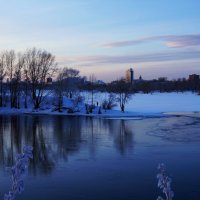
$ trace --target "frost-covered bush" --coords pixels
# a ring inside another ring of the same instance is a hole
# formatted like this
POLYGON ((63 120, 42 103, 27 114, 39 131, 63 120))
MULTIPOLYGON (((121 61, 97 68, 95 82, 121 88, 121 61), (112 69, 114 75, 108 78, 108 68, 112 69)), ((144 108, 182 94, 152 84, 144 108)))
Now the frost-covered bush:
POLYGON ((24 189, 24 182, 23 177, 24 175, 27 171, 29 163, 29 160, 33 158, 33 156, 32 152, 33 148, 29 146, 24 146, 23 149, 23 153, 16 156, 16 162, 14 166, 10 167, 7 168, 7 169, 11 174, 11 179, 12 183, 10 191, 4 195, 4 200, 14 200, 17 193, 21 193, 24 189))
MULTIPOLYGON (((162 163, 158 165, 158 167, 159 173, 157 174, 158 184, 158 188, 160 188, 165 195, 165 199, 167 200, 172 200, 174 196, 174 192, 171 189, 171 182, 172 182, 171 178, 167 175, 166 170, 166 168, 164 164, 162 163)), ((164 200, 164 198, 163 198, 159 196, 157 199, 158 200, 164 200)))
POLYGON ((105 99, 102 103, 102 108, 105 110, 107 110, 108 101, 106 100, 105 99))
POLYGON ((76 95, 74 99, 79 103, 84 102, 85 101, 85 97, 80 95, 79 93, 78 95, 76 95))
POLYGON ((75 97, 72 101, 72 108, 74 111, 75 112, 79 112, 80 111, 79 108, 79 104, 84 101, 84 98, 82 96, 79 96, 75 97))
POLYGON ((105 99, 102 103, 102 108, 105 110, 112 110, 113 108, 117 106, 116 101, 116 96, 115 95, 111 93, 111 95, 110 93, 108 99, 105 99))

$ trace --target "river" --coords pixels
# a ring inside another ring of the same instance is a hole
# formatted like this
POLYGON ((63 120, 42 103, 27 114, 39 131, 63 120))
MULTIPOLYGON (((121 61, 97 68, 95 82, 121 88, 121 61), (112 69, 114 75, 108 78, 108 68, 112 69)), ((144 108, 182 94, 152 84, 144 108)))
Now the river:
POLYGON ((156 175, 158 172, 157 167, 159 163, 165 163, 167 167, 167 171, 172 180, 172 189, 176 195, 174 199, 181 200, 200 200, 200 194, 200 118, 184 117, 148 118, 134 120, 132 119, 107 119, 84 117, 50 116, 43 115, 39 116, 25 115, 0 115, 0 199, 3 199, 3 194, 9 190, 11 185, 10 176, 5 170, 5 166, 10 166, 14 164, 15 155, 21 152, 24 145, 31 145, 33 148, 33 159, 30 164, 29 171, 25 178, 25 191, 21 194, 17 195, 17 200, 42 200, 46 199, 51 200, 57 199, 76 200, 155 200, 158 195, 162 195, 161 191, 157 188, 157 182, 156 175))

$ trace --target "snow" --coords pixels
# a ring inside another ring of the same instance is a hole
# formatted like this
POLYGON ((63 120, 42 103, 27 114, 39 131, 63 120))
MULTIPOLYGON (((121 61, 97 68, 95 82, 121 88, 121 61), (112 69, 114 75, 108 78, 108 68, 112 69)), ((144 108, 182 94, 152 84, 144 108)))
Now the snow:
POLYGON ((147 113, 152 112, 150 113, 169 112, 199 112, 200 110, 200 95, 195 94, 190 92, 181 93, 177 93, 173 92, 174 93, 162 93, 144 94, 138 93, 134 95, 133 94, 132 100, 127 103, 126 110, 130 111, 131 112, 142 112, 147 113))
MULTIPOLYGON (((29 107, 29 109, 11 109, 8 107, 0 108, 0 114, 35 114, 58 115, 70 115, 77 116, 75 115, 83 116, 98 117, 102 117, 112 119, 125 119, 123 120, 133 119, 138 120, 144 117, 160 117, 172 115, 181 115, 193 117, 200 117, 200 96, 196 94, 189 92, 183 93, 158 93, 148 94, 138 93, 132 96, 132 97, 128 102, 125 107, 125 111, 126 112, 122 113, 119 106, 115 107, 114 110, 110 110, 104 111, 102 108, 102 114, 98 114, 99 109, 97 106, 91 114, 86 114, 85 109, 85 103, 90 102, 90 93, 85 93, 86 98, 84 102, 78 104, 79 111, 81 112, 69 113, 65 110, 61 113, 57 111, 52 111, 53 109, 51 102, 52 96, 48 101, 41 109, 36 111, 29 107)), ((94 95, 94 102, 102 103, 105 98, 109 95, 106 93, 101 93, 99 92, 94 95)), ((65 96, 64 101, 64 107, 70 108, 73 104, 74 100, 68 99, 65 96)))

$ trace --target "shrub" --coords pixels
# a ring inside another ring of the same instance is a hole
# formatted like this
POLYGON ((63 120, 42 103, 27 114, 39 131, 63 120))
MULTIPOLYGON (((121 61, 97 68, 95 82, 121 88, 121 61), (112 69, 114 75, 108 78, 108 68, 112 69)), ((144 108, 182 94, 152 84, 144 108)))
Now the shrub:
MULTIPOLYGON (((172 200, 174 196, 174 192, 171 189, 171 184, 172 180, 168 175, 167 177, 166 169, 165 165, 162 163, 158 165, 158 167, 159 173, 157 174, 158 184, 158 188, 160 188, 165 195, 166 199, 167 200, 172 200)), ((158 200, 163 200, 165 199, 159 196, 157 199, 158 200)))
POLYGON ((4 200, 14 200, 17 193, 21 193, 24 189, 24 183, 23 176, 26 172, 29 164, 29 160, 33 158, 32 149, 32 147, 28 146, 24 146, 23 149, 23 153, 16 156, 16 164, 13 166, 6 169, 11 173, 12 179, 12 185, 10 191, 4 195, 4 200))

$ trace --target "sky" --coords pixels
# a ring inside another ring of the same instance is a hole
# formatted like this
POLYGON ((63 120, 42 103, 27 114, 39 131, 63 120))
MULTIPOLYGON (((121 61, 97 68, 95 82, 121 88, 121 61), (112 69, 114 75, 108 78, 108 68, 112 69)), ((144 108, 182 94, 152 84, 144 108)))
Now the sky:
POLYGON ((161 77, 168 77, 168 79, 173 79, 181 77, 188 77, 188 75, 193 73, 200 74, 200 0, 5 0, 0 0, 0 50, 5 50, 13 49, 17 51, 25 51, 26 49, 34 47, 44 49, 55 55, 59 67, 71 67, 80 70, 81 75, 89 76, 94 73, 96 78, 106 81, 111 81, 120 78, 125 75, 125 71, 131 67, 133 68, 136 80, 140 75, 145 79, 151 79, 161 77))

